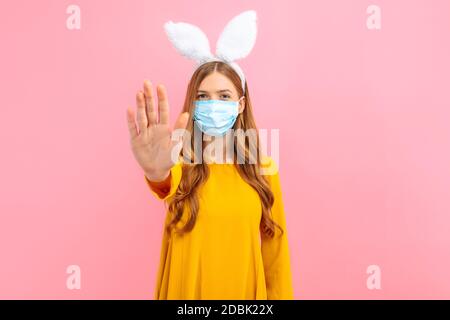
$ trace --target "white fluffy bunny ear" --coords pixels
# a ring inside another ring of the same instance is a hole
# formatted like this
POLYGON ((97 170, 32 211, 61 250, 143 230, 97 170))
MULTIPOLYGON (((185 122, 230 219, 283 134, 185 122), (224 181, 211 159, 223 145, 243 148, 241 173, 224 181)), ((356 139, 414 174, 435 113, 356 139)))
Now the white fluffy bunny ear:
POLYGON ((216 45, 216 56, 228 62, 231 62, 245 57, 250 53, 254 46, 256 40, 257 30, 256 22, 257 18, 256 12, 253 10, 247 10, 236 16, 226 25, 219 38, 216 45))
POLYGON ((169 21, 164 24, 164 28, 169 39, 180 54, 199 63, 212 58, 213 56, 210 50, 209 40, 203 31, 197 26, 187 23, 182 22, 176 23, 169 21))

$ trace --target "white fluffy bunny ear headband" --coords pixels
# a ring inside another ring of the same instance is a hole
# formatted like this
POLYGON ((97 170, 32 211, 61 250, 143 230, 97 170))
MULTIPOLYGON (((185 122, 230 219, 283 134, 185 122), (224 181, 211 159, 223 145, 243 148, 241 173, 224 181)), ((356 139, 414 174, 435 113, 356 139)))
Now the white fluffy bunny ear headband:
POLYGON ((165 30, 168 37, 171 42, 180 54, 196 62, 194 67, 194 71, 204 63, 212 61, 222 61, 228 63, 237 73, 241 77, 242 88, 245 94, 245 77, 242 70, 235 61, 244 58, 250 53, 254 46, 257 34, 256 13, 253 9, 241 13, 230 20, 223 30, 217 42, 215 56, 211 53, 208 39, 204 32, 198 27, 189 23, 168 21, 164 25, 165 30))

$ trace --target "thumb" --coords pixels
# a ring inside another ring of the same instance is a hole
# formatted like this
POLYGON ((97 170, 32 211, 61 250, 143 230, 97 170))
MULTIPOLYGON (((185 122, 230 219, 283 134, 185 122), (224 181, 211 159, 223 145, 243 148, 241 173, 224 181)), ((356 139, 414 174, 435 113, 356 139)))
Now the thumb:
POLYGON ((175 164, 183 147, 183 138, 188 121, 189 117, 189 113, 187 112, 182 112, 178 117, 174 125, 174 128, 171 135, 171 154, 172 162, 175 164))
POLYGON ((174 130, 181 129, 185 129, 187 126, 188 121, 189 117, 189 113, 188 112, 184 112, 180 114, 175 122, 174 126, 174 130))

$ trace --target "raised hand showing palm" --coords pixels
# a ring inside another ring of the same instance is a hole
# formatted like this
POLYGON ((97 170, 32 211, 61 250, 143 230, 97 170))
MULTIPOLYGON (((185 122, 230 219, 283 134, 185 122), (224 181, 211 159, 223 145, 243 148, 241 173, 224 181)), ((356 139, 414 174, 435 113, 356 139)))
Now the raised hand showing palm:
MULTIPOLYGON (((127 119, 130 136, 130 143, 133 154, 149 180, 154 181, 161 181, 167 178, 174 163, 172 157, 172 150, 179 143, 176 141, 172 141, 172 131, 169 125, 169 104, 166 90, 163 85, 158 85, 157 88, 159 122, 157 118, 157 112, 154 103, 151 81, 146 80, 144 83, 144 91, 140 90, 136 95, 137 115, 137 127, 136 124, 134 111, 130 108, 127 109, 127 119)), ((174 126, 174 130, 186 128, 189 114, 185 112, 179 115, 174 126)))

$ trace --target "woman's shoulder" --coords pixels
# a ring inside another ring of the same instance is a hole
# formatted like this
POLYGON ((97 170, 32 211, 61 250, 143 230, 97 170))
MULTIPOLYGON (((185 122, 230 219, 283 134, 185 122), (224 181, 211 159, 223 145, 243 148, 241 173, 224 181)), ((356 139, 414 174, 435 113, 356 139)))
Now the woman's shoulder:
POLYGON ((260 169, 261 167, 261 174, 264 175, 274 175, 278 174, 278 164, 273 157, 266 155, 262 155, 260 161, 261 159, 260 169))

